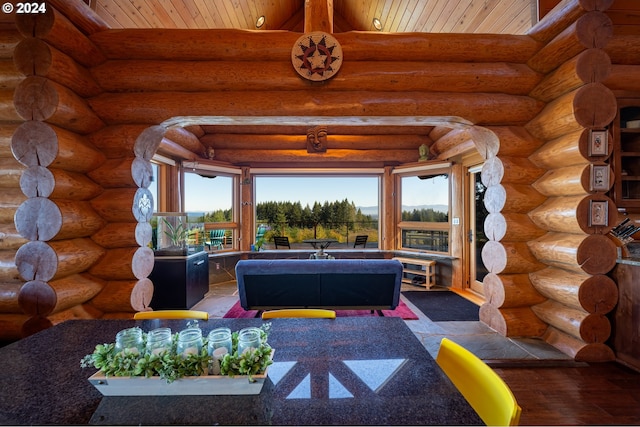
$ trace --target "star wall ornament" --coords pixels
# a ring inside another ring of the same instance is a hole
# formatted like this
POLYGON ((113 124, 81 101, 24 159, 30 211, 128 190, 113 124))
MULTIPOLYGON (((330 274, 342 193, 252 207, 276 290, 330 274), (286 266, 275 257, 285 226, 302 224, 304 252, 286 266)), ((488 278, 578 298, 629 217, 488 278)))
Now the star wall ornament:
POLYGON ((342 63, 343 57, 342 49, 338 42, 332 35, 322 32, 312 32, 304 35, 299 38, 294 45, 291 56, 293 65, 298 74, 304 78, 313 81, 323 81, 329 79, 337 73, 342 63))

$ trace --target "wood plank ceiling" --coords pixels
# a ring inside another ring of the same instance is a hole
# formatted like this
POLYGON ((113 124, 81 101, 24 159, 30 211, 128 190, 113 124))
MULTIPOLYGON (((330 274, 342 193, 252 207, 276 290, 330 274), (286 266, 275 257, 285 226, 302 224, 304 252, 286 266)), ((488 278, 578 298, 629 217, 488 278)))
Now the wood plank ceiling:
MULTIPOLYGON (((378 18, 383 32, 422 32, 522 34, 538 21, 537 0, 333 0, 335 33, 354 30, 367 31, 378 31, 374 26, 374 18, 378 18)), ((304 20, 304 0, 99 0, 85 0, 100 16, 114 28, 230 28, 256 30, 256 22, 260 16, 264 16, 264 23, 259 30, 285 30, 302 32, 304 20)))

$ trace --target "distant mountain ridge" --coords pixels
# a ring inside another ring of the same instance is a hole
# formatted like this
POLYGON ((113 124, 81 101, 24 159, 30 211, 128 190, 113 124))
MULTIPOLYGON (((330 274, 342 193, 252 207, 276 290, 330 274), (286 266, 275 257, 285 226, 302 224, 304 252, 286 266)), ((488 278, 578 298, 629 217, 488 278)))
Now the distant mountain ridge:
MULTIPOLYGON (((408 205, 402 205, 402 211, 406 211, 411 212, 415 210, 429 209, 433 209, 435 211, 446 213, 448 212, 448 205, 435 204, 437 205, 418 205, 414 206, 408 205)), ((373 217, 378 217, 378 206, 358 206, 355 208, 359 209, 365 215, 370 215, 373 217)))

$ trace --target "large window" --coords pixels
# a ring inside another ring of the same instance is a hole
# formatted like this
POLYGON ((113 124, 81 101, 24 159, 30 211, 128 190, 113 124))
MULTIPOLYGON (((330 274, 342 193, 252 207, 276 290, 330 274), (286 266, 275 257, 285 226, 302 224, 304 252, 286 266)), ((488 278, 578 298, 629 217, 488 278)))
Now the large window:
POLYGON ((449 253, 449 239, 450 183, 448 169, 442 169, 419 171, 408 174, 401 175, 399 179, 400 195, 400 218, 399 227, 401 248, 445 253, 449 253))
POLYGON ((346 175, 314 175, 298 173, 294 175, 282 176, 282 170, 278 176, 262 175, 258 169, 255 180, 256 224, 259 229, 260 241, 256 242, 257 247, 272 248, 273 236, 287 236, 293 247, 311 248, 303 241, 309 239, 329 238, 336 239, 338 243, 330 244, 332 248, 353 247, 356 235, 368 235, 367 249, 378 247, 378 227, 380 191, 380 177, 371 175, 366 176, 346 175))
POLYGON ((234 209, 235 191, 237 175, 213 170, 189 167, 184 167, 184 210, 187 214, 188 224, 188 240, 190 245, 213 251, 234 248, 235 236, 238 232, 237 228, 236 213, 234 209))

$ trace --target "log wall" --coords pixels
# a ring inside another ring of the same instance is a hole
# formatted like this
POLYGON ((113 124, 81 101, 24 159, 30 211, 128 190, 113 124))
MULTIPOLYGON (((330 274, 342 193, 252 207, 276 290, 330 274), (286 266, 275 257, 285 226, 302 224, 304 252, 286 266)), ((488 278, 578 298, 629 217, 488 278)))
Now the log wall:
POLYGON ((607 274, 615 265, 616 254, 615 245, 605 236, 616 222, 616 207, 605 194, 608 188, 597 192, 591 189, 591 165, 607 165, 608 156, 589 156, 589 133, 593 130, 606 130, 616 114, 616 97, 603 83, 611 73, 611 60, 604 49, 613 35, 611 21, 603 10, 583 9, 590 2, 566 1, 556 8, 565 12, 557 17, 552 10, 548 19, 530 31, 531 36, 547 43, 527 62, 533 69, 545 74, 544 78, 528 95, 547 103, 545 108, 524 126, 524 131, 540 143, 525 145, 536 151, 520 150, 516 153, 499 153, 496 162, 486 162, 482 177, 488 187, 485 203, 491 214, 484 226, 489 240, 482 253, 483 260, 491 272, 485 281, 486 302, 480 309, 481 320, 506 335, 538 335, 577 360, 592 361, 613 360, 613 352, 605 343, 610 336, 611 326, 606 315, 617 303, 617 288, 607 274), (593 201, 605 202, 609 222, 603 226, 592 226, 590 206, 593 201), (508 165, 524 168, 520 175, 506 172, 508 165))
POLYGON ((14 91, 24 78, 12 61, 13 48, 20 43, 22 36, 16 31, 6 30, 0 32, 0 88, 0 156, 0 213, 0 341, 9 341, 21 336, 22 325, 26 322, 29 316, 22 312, 19 302, 20 290, 24 282, 21 278, 14 259, 16 251, 27 241, 16 229, 13 219, 16 211, 26 198, 20 189, 20 177, 26 168, 14 158, 11 149, 11 137, 22 121, 12 102, 14 91))
MULTIPOLYGON (((607 16, 592 0, 567 0, 524 36, 452 34, 402 34, 391 36, 356 32, 336 34, 347 60, 338 75, 319 86, 299 79, 290 65, 291 48, 298 33, 188 30, 110 30, 95 21, 68 18, 78 11, 53 8, 48 14, 17 21, 20 36, 0 34, 14 41, 7 58, 13 57, 15 71, 8 72, 13 91, 1 98, 0 119, 11 124, 11 135, 0 135, 0 160, 12 170, 0 177, 3 194, 0 209, 0 230, 11 236, 0 250, 3 261, 16 251, 15 265, 0 271, 0 283, 8 283, 0 297, 0 323, 13 323, 6 334, 29 333, 71 317, 123 317, 147 308, 154 287, 147 277, 154 260, 149 250, 150 158, 157 152, 182 160, 217 153, 217 160, 258 164, 263 158, 281 164, 292 162, 314 165, 395 164, 411 161, 424 142, 438 159, 452 159, 474 149, 486 160, 481 179, 487 187, 485 232, 490 239, 481 255, 490 272, 485 281, 486 302, 480 309, 482 321, 507 336, 539 336, 580 360, 609 360, 613 355, 604 343, 610 331, 606 318, 615 294, 606 276, 612 258, 604 237, 609 227, 591 227, 586 210, 594 198, 608 202, 611 226, 615 221, 611 201, 584 184, 589 165, 606 163, 608 158, 588 156, 588 130, 605 128, 613 118, 615 103, 611 78, 640 63, 634 38, 613 36, 607 16), (374 135, 359 138, 341 134, 331 141, 329 154, 319 154, 310 162, 302 141, 285 135, 239 150, 231 135, 202 138, 198 129, 166 129, 158 125, 171 117, 208 115, 391 116, 398 115, 459 116, 477 126, 430 129, 419 136, 381 135, 374 151, 370 148, 374 135), (596 252, 601 262, 588 262, 596 252), (12 150, 1 149, 10 140, 12 150)), ((243 216, 242 234, 251 234, 248 207, 243 216)))
POLYGON ((133 208, 135 202, 150 196, 147 188, 151 180, 149 159, 137 156, 134 141, 144 128, 109 128, 91 108, 86 99, 103 91, 88 70, 104 61, 101 51, 70 21, 53 7, 49 7, 44 15, 15 17, 19 36, 11 52, 17 73, 21 78, 16 83, 12 99, 17 118, 10 134, 3 137, 11 149, 1 152, 11 154, 15 173, 8 166, 0 177, 0 185, 14 188, 14 232, 6 225, 2 229, 21 238, 8 239, 15 252, 15 268, 5 268, 6 290, 1 296, 7 299, 5 313, 22 313, 21 323, 3 329, 6 339, 15 339, 71 318, 122 317, 147 307, 153 291, 147 278, 153 267, 153 252, 147 247, 152 235, 144 226, 148 220, 148 208, 143 216, 133 208))

